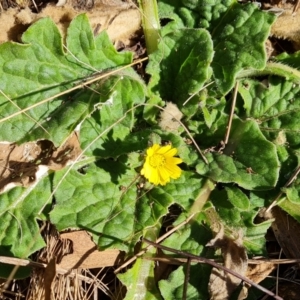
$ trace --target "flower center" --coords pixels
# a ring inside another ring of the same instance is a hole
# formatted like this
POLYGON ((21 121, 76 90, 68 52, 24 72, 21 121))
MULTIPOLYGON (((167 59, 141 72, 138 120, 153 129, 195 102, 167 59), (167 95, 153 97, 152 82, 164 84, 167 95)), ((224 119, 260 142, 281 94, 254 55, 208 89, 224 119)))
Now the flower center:
POLYGON ((165 164, 166 160, 164 156, 160 154, 154 154, 154 155, 150 157, 149 161, 150 165, 154 168, 158 168, 163 166, 165 164))

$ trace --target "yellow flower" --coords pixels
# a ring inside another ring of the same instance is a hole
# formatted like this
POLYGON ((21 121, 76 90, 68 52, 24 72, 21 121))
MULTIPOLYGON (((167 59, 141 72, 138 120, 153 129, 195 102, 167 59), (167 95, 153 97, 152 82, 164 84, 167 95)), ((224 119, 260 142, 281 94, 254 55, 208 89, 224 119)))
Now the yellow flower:
POLYGON ((177 150, 176 148, 172 148, 171 145, 163 146, 157 145, 159 144, 154 144, 153 146, 147 149, 147 153, 146 160, 141 171, 141 174, 152 183, 155 185, 166 185, 166 183, 170 182, 170 178, 175 179, 179 178, 181 174, 182 170, 176 165, 182 163, 182 159, 175 157, 177 150))

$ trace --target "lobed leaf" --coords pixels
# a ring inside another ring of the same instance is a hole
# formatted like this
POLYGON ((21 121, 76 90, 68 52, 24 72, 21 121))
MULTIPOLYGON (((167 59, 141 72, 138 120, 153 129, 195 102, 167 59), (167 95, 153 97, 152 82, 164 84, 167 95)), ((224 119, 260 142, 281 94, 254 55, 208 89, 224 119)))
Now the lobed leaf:
POLYGON ((160 15, 164 18, 173 19, 177 21, 177 19, 183 22, 184 26, 190 28, 205 28, 210 30, 213 29, 226 12, 229 7, 236 1, 232 0, 216 0, 212 1, 202 0, 179 0, 175 1, 169 0, 160 0, 159 3, 160 15))
POLYGON ((134 170, 127 166, 125 162, 104 161, 100 161, 96 164, 90 164, 84 171, 84 175, 72 169, 65 177, 66 170, 56 172, 54 179, 54 185, 57 189, 55 193, 57 204, 54 209, 50 214, 51 222, 60 230, 68 228, 81 228, 90 231, 93 235, 94 239, 102 248, 106 248, 112 245, 121 249, 128 250, 134 222, 133 218, 135 206, 135 186, 133 184, 136 174, 134 170))
MULTIPOLYGON (((89 75, 99 71, 130 63, 132 58, 131 53, 117 53, 110 41, 106 33, 101 33, 95 40, 86 15, 80 15, 70 23, 67 38, 67 52, 64 51, 60 32, 52 20, 48 18, 42 19, 31 26, 22 36, 23 44, 8 42, 0 45, 0 89, 2 93, 0 97, 0 114, 2 119, 38 103, 38 106, 27 111, 27 115, 23 113, 19 114, 0 124, 1 140, 16 142, 45 138, 51 139, 56 145, 63 141, 52 135, 51 130, 47 125, 47 121, 54 118, 57 124, 60 120, 57 114, 51 115, 68 97, 59 97, 55 101, 39 104, 43 100, 53 96, 70 88, 79 83, 89 75), (39 128, 38 133, 32 134, 32 130, 39 128)), ((60 128, 70 133, 78 123, 79 119, 75 118, 72 125, 61 123, 60 128)), ((67 103, 72 106, 72 102, 67 103)))
POLYGON ((216 83, 222 94, 228 93, 232 88, 239 72, 245 69, 255 69, 262 70, 266 65, 267 58, 264 44, 269 34, 271 26, 275 19, 275 16, 262 11, 254 4, 250 4, 242 5, 232 0, 219 0, 215 1, 199 0, 184 0, 175 2, 168 0, 162 0, 159 6, 162 12, 163 17, 172 19, 177 21, 167 25, 165 31, 168 32, 172 28, 196 28, 203 28, 208 29, 211 34, 213 41, 213 49, 215 53, 211 65, 216 83))
POLYGON ((242 241, 248 252, 252 254, 262 255, 266 253, 265 244, 266 243, 265 236, 266 231, 270 227, 272 220, 265 221, 258 224, 255 220, 260 209, 265 206, 264 198, 260 198, 262 192, 252 192, 250 195, 250 200, 239 188, 230 186, 232 187, 225 187, 225 190, 219 190, 215 189, 212 193, 210 198, 213 205, 218 212, 218 215, 224 225, 229 227, 229 231, 232 232, 232 236, 238 236, 243 233, 242 241), (247 198, 247 202, 245 201, 244 207, 236 207, 236 198, 238 194, 243 199, 247 198))
MULTIPOLYGON (((40 169, 39 176, 31 187, 29 188, 16 187, 3 194, 0 195, 0 213, 1 217, 0 230, 0 255, 5 256, 10 256, 22 258, 26 258, 31 254, 43 247, 45 244, 40 234, 40 230, 37 221, 39 213, 51 198, 51 192, 50 179, 47 172, 44 170, 40 169)), ((1 266, 0 271, 0 277, 7 277, 10 273, 9 268, 1 266)))
MULTIPOLYGON (((144 133, 131 134, 135 120, 134 113, 137 109, 133 109, 134 105, 144 104, 146 90, 144 84, 137 75, 130 71, 126 71, 109 78, 100 83, 100 87, 98 87, 99 95, 92 94, 90 97, 95 97, 98 99, 91 117, 85 119, 81 126, 80 133, 81 131, 80 141, 83 149, 87 148, 85 153, 103 157, 115 157, 123 153, 127 153, 132 151, 143 150, 147 147, 148 140, 147 139, 147 129, 144 133), (118 147, 121 142, 124 147, 118 147), (94 142, 90 144, 93 140, 94 142)), ((90 96, 85 93, 84 97, 90 96)))
POLYGON ((291 82, 278 77, 269 77, 267 81, 267 85, 254 80, 248 79, 243 80, 240 85, 239 90, 244 101, 245 113, 245 117, 255 118, 259 124, 261 130, 267 138, 275 143, 276 145, 285 147, 288 143, 290 148, 299 149, 300 141, 299 135, 300 129, 298 120, 300 116, 300 87, 291 82))
POLYGON ((265 138, 260 131, 256 122, 252 120, 242 121, 236 118, 233 122, 229 142, 225 149, 227 154, 213 153, 206 154, 209 164, 207 165, 201 161, 196 167, 196 171, 200 174, 208 177, 217 182, 221 182, 226 183, 233 182, 244 188, 249 190, 256 189, 261 190, 273 188, 277 182, 279 174, 279 163, 276 151, 276 147, 265 138))
POLYGON ((274 21, 275 17, 259 10, 255 4, 251 4, 241 5, 235 2, 229 9, 214 29, 212 33, 215 55, 212 64, 213 71, 215 80, 222 93, 225 94, 230 91, 234 85, 237 75, 241 70, 249 68, 258 69, 263 69, 266 64, 266 52, 264 44, 269 34, 271 25, 274 21))
POLYGON ((153 94, 157 94, 163 99, 177 103, 181 107, 184 101, 191 95, 198 92, 205 82, 210 76, 210 65, 213 54, 212 42, 209 33, 203 29, 177 29, 169 34, 167 34, 159 44, 158 50, 150 56, 150 60, 146 70, 152 76, 149 84, 149 88, 153 94))

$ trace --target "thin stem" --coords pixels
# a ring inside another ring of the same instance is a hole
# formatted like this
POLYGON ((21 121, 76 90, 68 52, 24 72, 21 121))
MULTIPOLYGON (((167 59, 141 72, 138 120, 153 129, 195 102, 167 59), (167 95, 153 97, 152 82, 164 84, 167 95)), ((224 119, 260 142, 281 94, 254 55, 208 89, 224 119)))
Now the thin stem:
POLYGON ((158 14, 158 9, 156 0, 139 0, 139 6, 142 11, 142 23, 145 36, 146 43, 147 53, 150 54, 157 50, 159 38, 160 38, 159 32, 160 28, 160 24, 158 14))
POLYGON ((230 114, 229 118, 226 132, 224 140, 224 142, 225 146, 228 142, 231 129, 232 122, 234 113, 234 111, 236 104, 237 95, 239 83, 239 81, 236 81, 233 97, 232 101, 230 114))

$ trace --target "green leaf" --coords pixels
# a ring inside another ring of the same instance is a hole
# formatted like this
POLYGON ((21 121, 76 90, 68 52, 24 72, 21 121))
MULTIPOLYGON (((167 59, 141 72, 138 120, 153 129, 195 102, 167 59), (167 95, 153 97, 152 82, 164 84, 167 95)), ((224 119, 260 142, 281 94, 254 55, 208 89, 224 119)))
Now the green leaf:
MULTIPOLYGON (((137 222, 135 226, 137 232, 142 231, 146 227, 150 227, 156 225, 157 221, 161 220, 162 217, 168 213, 168 207, 174 203, 174 199, 171 194, 165 193, 164 188, 158 186, 147 192, 143 194, 139 200, 136 204, 136 214, 137 222)), ((171 183, 169 184, 174 192, 175 186, 171 183)))
POLYGON ((66 171, 61 171, 56 173, 54 179, 55 186, 58 186, 55 195, 57 204, 51 214, 51 220, 57 227, 59 231, 68 228, 82 228, 91 232, 101 248, 113 247, 127 251, 132 249, 138 238, 143 234, 143 230, 157 225, 164 215, 168 213, 168 207, 179 199, 183 199, 191 205, 193 198, 187 199, 186 194, 188 193, 193 197, 193 189, 197 190, 199 187, 199 179, 188 180, 191 175, 183 175, 180 180, 173 181, 167 185, 168 189, 160 187, 155 187, 148 191, 137 190, 134 183, 136 179, 137 175, 132 166, 132 162, 123 157, 121 161, 117 162, 111 161, 100 161, 94 165, 90 165, 82 174, 77 171, 71 170, 64 180, 63 177, 66 171), (181 183, 186 182, 190 182, 190 186, 186 186, 181 183))
MULTIPOLYGON (((45 244, 40 234, 40 230, 37 221, 37 217, 40 211, 47 203, 51 198, 50 181, 49 176, 45 177, 49 173, 40 170, 38 177, 33 185, 29 188, 16 187, 3 194, 0 195, 0 213, 1 217, 0 230, 0 255, 5 256, 10 256, 23 258, 27 258, 29 255, 43 247, 45 244)), ((8 276, 9 274, 6 268, 2 267, 0 269, 0 276, 8 276)))
POLYGON ((276 60, 282 63, 293 67, 299 69, 300 67, 300 51, 298 51, 296 52, 291 54, 285 53, 287 52, 281 53, 282 54, 276 56, 276 60))
POLYGON ((247 197, 240 189, 237 193, 238 188, 230 186, 230 189, 227 185, 224 190, 219 190, 215 189, 212 193, 210 198, 212 203, 217 211, 220 219, 229 232, 234 236, 241 235, 243 243, 249 253, 253 254, 262 255, 266 253, 265 244, 266 242, 265 235, 273 220, 270 220, 259 223, 256 222, 257 215, 262 207, 264 207, 265 203, 264 201, 265 195, 260 192, 250 193, 250 202, 247 197), (246 205, 242 210, 235 205, 234 201, 232 201, 238 194, 239 198, 246 198, 248 202, 247 208, 246 205), (240 231, 241 229, 243 234, 242 236, 240 231), (233 192, 234 196, 232 197, 233 192))
POLYGON ((247 249, 248 253, 255 255, 266 255, 266 240, 265 236, 273 221, 272 220, 268 220, 258 224, 255 223, 255 219, 256 215, 254 217, 252 212, 248 214, 243 214, 245 221, 249 221, 249 224, 246 223, 247 227, 244 240, 243 243, 244 245, 247 249), (246 218, 249 217, 248 219, 246 218), (251 224, 250 222, 251 219, 251 224))
MULTIPOLYGON (((299 222, 300 222, 300 210, 299 199, 297 199, 298 201, 296 202, 292 201, 288 198, 283 201, 279 203, 279 206, 285 211, 289 214, 295 219, 299 222)), ((293 198, 292 200, 294 200, 293 198)))
MULTIPOLYGON (((210 272, 210 267, 203 264, 191 264, 187 289, 187 299, 192 300, 205 299, 209 298, 207 286, 210 272)), ((186 267, 181 266, 175 271, 171 274, 167 280, 162 280, 159 282, 159 286, 162 296, 166 299, 182 299, 183 295, 184 285, 186 273, 186 267)))
POLYGON ((179 179, 172 181, 172 184, 169 184, 164 187, 164 192, 169 195, 173 197, 175 203, 181 206, 185 212, 189 212, 194 203, 202 189, 205 185, 206 179, 199 175, 194 172, 188 171, 184 171, 182 175, 179 179))
POLYGON ((248 197, 238 188, 233 186, 231 187, 225 187, 225 189, 227 193, 228 199, 234 207, 235 207, 240 210, 248 210, 250 205, 248 197))
POLYGON ((278 205, 289 214, 299 222, 300 222, 300 196, 299 198, 300 192, 300 180, 297 178, 292 184, 292 185, 286 188, 283 188, 282 191, 286 193, 286 197, 282 197, 281 201, 279 201, 278 205))
POLYGON ((300 126, 298 120, 300 117, 300 87, 292 82, 278 77, 269 77, 266 85, 263 83, 248 79, 242 81, 239 87, 239 91, 243 98, 245 105, 245 118, 255 118, 259 124, 260 128, 266 137, 277 145, 280 146, 288 146, 293 149, 298 149, 300 145, 300 136, 299 138, 300 126))
POLYGON ((290 201, 295 204, 300 204, 299 190, 298 183, 296 186, 294 185, 288 188, 285 188, 286 195, 289 201, 290 201))
MULTIPOLYGON (((162 300, 159 290, 158 290, 155 278, 155 261, 148 258, 155 258, 157 251, 155 247, 149 248, 146 255, 147 259, 137 258, 133 266, 133 267, 122 274, 118 274, 118 277, 121 281, 126 287, 127 291, 125 299, 129 300, 133 299, 140 300, 148 299, 149 300, 162 300)), ((150 240, 155 240, 158 238, 161 226, 161 223, 158 222, 157 225, 152 228, 145 229, 144 233, 144 237, 150 240)), ((142 243, 141 249, 148 245, 142 243)))
POLYGON ((100 95, 91 95, 94 97, 99 97, 98 106, 90 118, 86 119, 81 126, 80 142, 83 149, 87 148, 85 153, 102 157, 116 157, 124 153, 128 153, 132 151, 143 150, 146 148, 148 142, 147 135, 147 130, 142 133, 131 134, 135 119, 134 116, 135 109, 132 109, 134 105, 142 104, 145 99, 146 90, 144 85, 136 74, 130 71, 126 71, 106 79, 99 87, 100 95), (122 141, 124 147, 118 147, 122 141), (94 142, 90 144, 93 140, 94 142))
POLYGON ((138 258, 131 269, 127 270, 126 273, 118 274, 118 277, 125 286, 126 286, 127 290, 125 300, 130 300, 134 299, 139 300, 162 300, 161 296, 155 284, 154 275, 154 269, 155 265, 154 261, 138 258))
POLYGON ((159 187, 151 188, 149 191, 137 190, 134 183, 137 178, 137 174, 131 165, 136 163, 123 156, 117 162, 108 160, 98 162, 94 165, 92 164, 84 170, 84 174, 79 173, 78 171, 72 170, 65 176, 65 171, 56 172, 54 179, 54 186, 58 188, 55 193, 57 204, 52 212, 50 213, 51 221, 60 230, 68 228, 82 228, 89 231, 93 234, 95 240, 102 249, 111 247, 121 249, 127 251, 131 251, 135 243, 143 233, 144 228, 150 228, 157 225, 164 215, 168 213, 168 207, 181 199, 191 205, 193 200, 193 195, 199 190, 199 178, 193 178, 192 174, 183 174, 180 179, 173 181, 165 187, 159 187), (191 199, 185 196, 190 193, 191 199))
POLYGON ((160 15, 164 18, 177 20, 178 19, 183 22, 186 27, 191 28, 206 28, 210 30, 214 29, 217 23, 223 16, 226 12, 229 7, 234 3, 234 0, 216 0, 212 1, 202 0, 175 0, 160 0, 159 3, 160 15))
POLYGON ((201 187, 204 183, 204 179, 187 171, 182 174, 180 178, 176 180, 172 180, 170 183, 163 187, 157 186, 144 193, 136 203, 136 232, 142 231, 146 227, 148 228, 155 225, 162 217, 168 213, 168 209, 172 204, 177 203, 185 210, 189 209, 195 201, 201 187))
MULTIPOLYGON (((157 143, 163 143, 164 141, 168 141, 173 146, 171 147, 177 148, 178 152, 178 156, 182 159, 184 163, 190 166, 195 164, 199 159, 199 153, 196 152, 196 149, 186 144, 186 140, 182 137, 176 133, 164 131, 157 129, 158 130, 153 130, 153 133, 157 134, 159 137, 159 142, 157 143)), ((154 141, 150 139, 150 142, 154 143, 154 141)))
POLYGON ((68 228, 80 228, 85 229, 93 233, 94 238, 101 248, 106 248, 112 245, 123 250, 127 250, 130 245, 132 230, 134 224, 135 202, 136 194, 134 182, 136 173, 133 169, 126 165, 126 160, 123 162, 117 162, 109 161, 101 161, 96 164, 90 164, 82 175, 79 171, 72 170, 66 175, 67 170, 56 172, 54 179, 54 185, 57 189, 55 193, 57 204, 54 209, 50 214, 51 222, 57 226, 58 230, 62 230, 68 228), (99 234, 102 233, 102 238, 99 234), (62 177, 66 176, 66 179, 62 177))
MULTIPOLYGON (((19 114, 0 124, 1 140, 16 142, 17 141, 47 138, 52 140, 56 145, 61 143, 66 138, 54 136, 46 121, 52 120, 51 124, 60 122, 59 114, 52 114, 68 97, 59 97, 57 100, 39 104, 43 100, 53 96, 70 88, 76 83, 80 83, 87 76, 93 74, 97 70, 103 70, 121 65, 131 63, 132 53, 118 54, 109 40, 106 33, 101 33, 95 40, 86 15, 80 15, 72 21, 68 30, 67 47, 68 51, 64 53, 61 34, 53 21, 48 18, 42 19, 33 24, 22 36, 23 45, 11 42, 4 43, 0 47, 0 89, 6 95, 0 94, 0 114, 2 118, 9 116, 33 105, 38 104, 38 106, 27 111, 27 116, 25 113, 19 114), (36 127, 38 131, 32 134, 36 127)), ((71 125, 69 118, 67 124, 61 123, 60 127, 70 133, 78 123, 83 113, 74 112, 77 116, 71 125)), ((63 106, 73 106, 72 100, 63 106)), ((83 109, 79 104, 79 109, 83 109)), ((56 126, 54 131, 58 131, 56 126)))
POLYGON ((150 56, 150 60, 146 70, 152 76, 149 84, 149 88, 153 94, 158 94, 162 99, 166 99, 182 106, 183 102, 188 99, 190 95, 196 93, 200 90, 204 83, 210 76, 210 65, 213 54, 212 42, 209 34, 206 30, 200 29, 180 29, 164 36, 159 45, 158 50, 150 56))
MULTIPOLYGON (((163 242, 164 245, 172 248, 198 255, 204 255, 207 251, 204 246, 211 238, 211 232, 207 226, 203 224, 205 219, 205 215, 201 213, 200 214, 196 214, 190 222, 183 226, 175 232, 163 242)), ((167 195, 174 201, 181 206, 184 211, 179 217, 173 225, 177 225, 187 219, 188 213, 194 205, 194 203, 206 183, 206 180, 197 176, 194 172, 185 172, 179 179, 164 187, 161 196, 156 199, 160 199, 167 195)), ((210 268, 206 266, 192 266, 190 273, 190 278, 188 291, 189 299, 194 299, 193 296, 197 299, 202 299, 206 297, 207 293, 207 286, 208 276, 203 275, 208 273, 210 268), (200 284, 196 284, 196 279, 199 275, 199 271, 203 279, 200 284), (199 296, 203 294, 203 298, 199 296), (193 294, 192 298, 189 297, 193 294)), ((169 279, 167 280, 160 281, 159 286, 164 299, 177 299, 182 292, 184 279, 182 282, 181 272, 179 275, 178 270, 173 272, 169 279)), ((148 198, 152 200, 152 206, 155 203, 151 197, 148 198)), ((163 252, 167 254, 167 250, 163 252)))
POLYGON ((266 140, 260 131, 256 122, 251 120, 243 121, 235 119, 232 124, 232 129, 230 135, 230 139, 225 149, 227 154, 213 153, 206 154, 209 164, 207 165, 202 160, 196 167, 198 174, 206 176, 217 182, 221 182, 226 183, 233 182, 246 189, 254 189, 259 190, 270 189, 276 185, 279 174, 279 162, 277 156, 275 145, 266 140))
POLYGON ((212 64, 215 80, 222 93, 226 94, 234 85, 237 74, 242 70, 247 68, 262 69, 266 66, 266 58, 265 42, 269 34, 271 25, 275 19, 273 15, 263 12, 254 4, 241 5, 235 2, 228 10, 225 15, 214 29, 212 34, 215 54, 212 64))
MULTIPOLYGON (((189 223, 183 226, 164 241, 163 244, 165 246, 183 251, 185 251, 195 255, 206 255, 207 250, 204 246, 208 243, 212 236, 210 229, 204 224, 206 221, 204 213, 200 213, 195 216, 189 223)), ((177 225, 182 222, 187 218, 187 214, 185 212, 181 214, 173 225, 177 225)), ((170 254, 169 252, 165 251, 163 252, 170 254)))
MULTIPOLYGON (((213 205, 217 211, 220 218, 222 220, 224 224, 230 224, 230 227, 236 229, 243 227, 244 223, 242 217, 241 210, 236 207, 235 206, 230 200, 234 197, 227 191, 230 190, 232 195, 233 193, 231 190, 232 187, 225 186, 225 190, 219 190, 215 189, 212 193, 210 199, 213 205)), ((244 197, 246 197, 245 194, 244 197)), ((238 189, 237 187, 236 190, 238 189)))
MULTIPOLYGON (((242 70, 251 68, 261 70, 265 67, 267 58, 264 44, 269 34, 271 26, 275 19, 274 15, 263 12, 254 4, 249 4, 243 5, 231 0, 218 0, 214 1, 200 0, 199 1, 187 0, 179 2, 175 2, 170 0, 162 0, 160 6, 163 17, 175 20, 180 19, 187 28, 205 28, 209 30, 212 36, 215 54, 211 66, 213 70, 215 81, 221 92, 224 94, 228 93, 233 86, 238 73, 242 70)), ((166 27, 173 26, 168 24, 166 27)), ((184 27, 180 24, 179 27, 184 27)))

